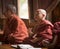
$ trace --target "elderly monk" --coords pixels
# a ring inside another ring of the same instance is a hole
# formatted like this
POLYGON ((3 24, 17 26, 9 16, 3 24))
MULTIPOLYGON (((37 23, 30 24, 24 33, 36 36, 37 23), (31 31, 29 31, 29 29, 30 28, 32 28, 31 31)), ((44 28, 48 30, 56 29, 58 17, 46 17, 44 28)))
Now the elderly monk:
POLYGON ((45 19, 46 17, 46 11, 43 9, 37 9, 36 12, 36 16, 35 14, 34 18, 36 21, 36 25, 33 30, 34 36, 33 34, 32 39, 29 40, 33 43, 35 44, 33 45, 35 45, 38 46, 36 45, 42 46, 46 46, 51 42, 53 37, 52 34, 52 30, 54 26, 53 25, 51 22, 45 19))
POLYGON ((8 44, 11 43, 9 44, 14 44, 23 43, 23 42, 27 37, 28 39, 28 34, 26 25, 25 24, 16 14, 16 7, 15 6, 10 4, 11 5, 6 6, 6 12, 5 10, 4 15, 6 18, 4 30, 3 41, 3 42, 8 44))

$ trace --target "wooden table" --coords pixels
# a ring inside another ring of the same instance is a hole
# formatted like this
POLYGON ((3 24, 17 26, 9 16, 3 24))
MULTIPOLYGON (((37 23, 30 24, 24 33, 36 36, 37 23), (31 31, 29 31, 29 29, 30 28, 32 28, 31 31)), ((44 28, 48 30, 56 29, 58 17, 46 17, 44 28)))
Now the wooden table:
MULTIPOLYGON (((12 45, 7 44, 2 44, 4 45, 0 45, 0 49, 16 49, 10 46, 12 45)), ((0 30, 0 40, 2 40, 3 31, 0 30)), ((41 48, 44 49, 48 49, 46 48, 41 48)))
MULTIPOLYGON (((16 49, 10 46, 12 45, 5 44, 4 45, 0 45, 0 49, 16 49)), ((41 48, 44 49, 48 49, 46 48, 41 48)))
POLYGON ((12 48, 10 45, 4 44, 5 45, 0 45, 0 49, 14 49, 16 48, 12 48))

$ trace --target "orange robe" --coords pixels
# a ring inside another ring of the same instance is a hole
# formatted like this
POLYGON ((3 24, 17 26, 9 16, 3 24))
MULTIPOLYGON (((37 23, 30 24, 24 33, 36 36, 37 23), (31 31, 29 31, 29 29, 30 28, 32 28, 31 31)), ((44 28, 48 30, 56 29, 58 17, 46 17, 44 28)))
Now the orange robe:
POLYGON ((18 16, 14 15, 13 15, 11 19, 7 19, 6 22, 6 24, 4 30, 4 42, 9 43, 22 43, 28 36, 27 28, 25 24, 18 16))

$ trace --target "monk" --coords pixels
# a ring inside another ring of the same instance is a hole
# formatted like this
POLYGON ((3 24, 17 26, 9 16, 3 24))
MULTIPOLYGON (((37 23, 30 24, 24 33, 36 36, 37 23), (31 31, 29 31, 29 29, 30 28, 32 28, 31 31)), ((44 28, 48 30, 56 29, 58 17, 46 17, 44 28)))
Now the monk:
POLYGON ((46 17, 46 11, 43 9, 37 9, 36 12, 36 16, 35 14, 34 18, 36 22, 36 24, 34 28, 33 27, 33 32, 34 34, 30 40, 33 44, 34 42, 34 45, 38 46, 36 45, 42 46, 46 46, 51 42, 53 37, 52 34, 53 33, 52 30, 54 26, 53 25, 51 22, 45 19, 46 17))
POLYGON ((10 5, 6 6, 6 11, 4 13, 5 18, 6 17, 4 29, 3 40, 4 43, 9 44, 9 43, 12 44, 16 44, 23 43, 23 42, 27 37, 28 39, 28 33, 27 28, 25 24, 21 19, 22 18, 18 18, 20 17, 16 15, 16 7, 13 5, 8 4, 10 5))
POLYGON ((56 44, 54 49, 56 49, 60 48, 59 44, 60 46, 60 22, 55 22, 54 25, 54 29, 53 30, 54 34, 58 35, 57 36, 57 39, 56 44))

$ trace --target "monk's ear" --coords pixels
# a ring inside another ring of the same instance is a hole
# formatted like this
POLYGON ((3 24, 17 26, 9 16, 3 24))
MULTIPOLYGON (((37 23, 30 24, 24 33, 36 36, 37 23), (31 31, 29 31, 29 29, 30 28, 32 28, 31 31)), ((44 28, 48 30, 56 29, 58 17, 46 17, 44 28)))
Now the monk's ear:
POLYGON ((44 13, 43 16, 44 17, 45 17, 44 13))
POLYGON ((43 16, 45 16, 44 13, 43 16))

